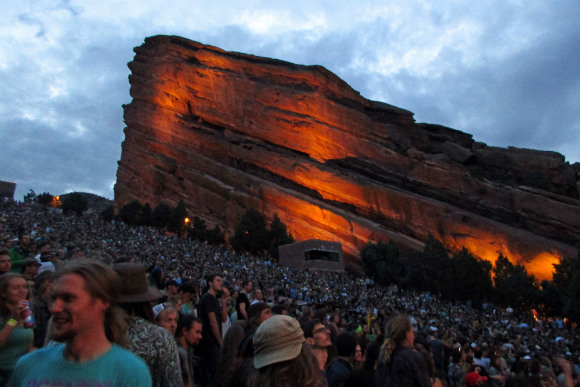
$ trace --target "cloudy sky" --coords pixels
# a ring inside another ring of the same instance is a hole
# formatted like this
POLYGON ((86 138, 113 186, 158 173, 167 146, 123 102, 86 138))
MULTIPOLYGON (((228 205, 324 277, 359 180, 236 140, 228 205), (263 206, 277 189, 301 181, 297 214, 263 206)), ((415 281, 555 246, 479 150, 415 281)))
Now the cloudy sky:
POLYGON ((91 192, 112 199, 123 134, 122 104, 130 103, 127 63, 133 59, 133 48, 142 44, 145 37, 160 34, 177 35, 228 50, 275 58, 306 65, 321 65, 338 75, 366 98, 382 101, 414 112, 416 121, 445 125, 472 134, 475 140, 495 146, 508 146, 557 151, 572 163, 580 160, 580 0, 488 0, 482 1, 368 0, 289 1, 107 0, 91 1, 61 0, 6 0, 0 8, 0 139, 3 147, 0 153, 0 180, 17 182, 16 200, 31 189, 56 195, 73 191, 91 192))

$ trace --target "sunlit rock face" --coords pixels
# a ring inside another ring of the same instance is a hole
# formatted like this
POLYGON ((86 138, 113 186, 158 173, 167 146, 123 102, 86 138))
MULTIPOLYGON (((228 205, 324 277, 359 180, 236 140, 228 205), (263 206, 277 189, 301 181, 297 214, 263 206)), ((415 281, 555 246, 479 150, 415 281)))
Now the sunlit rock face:
POLYGON ((538 278, 551 278, 552 265, 564 257, 577 257, 576 243, 580 234, 580 204, 574 168, 558 153, 509 148, 494 148, 474 141, 469 134, 441 126, 416 123, 411 112, 384 103, 367 100, 331 72, 320 66, 301 66, 277 60, 230 52, 171 35, 147 38, 129 65, 132 102, 124 107, 125 135, 115 189, 116 209, 135 199, 154 207, 162 201, 172 206, 183 199, 190 216, 198 216, 231 233, 248 206, 262 210, 270 220, 276 211, 298 240, 319 239, 342 242, 346 260, 358 259, 358 249, 368 241, 393 240, 401 246, 420 251, 429 232, 454 250, 465 246, 476 255, 494 262, 500 252, 515 262, 523 263, 538 278))

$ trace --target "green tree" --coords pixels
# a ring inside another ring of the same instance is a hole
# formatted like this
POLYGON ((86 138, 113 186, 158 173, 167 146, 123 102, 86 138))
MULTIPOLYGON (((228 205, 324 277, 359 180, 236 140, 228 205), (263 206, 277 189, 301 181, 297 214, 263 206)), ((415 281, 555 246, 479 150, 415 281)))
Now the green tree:
POLYGON ((377 264, 378 282, 386 286, 393 284, 401 285, 403 280, 408 276, 408 260, 401 252, 397 244, 390 239, 389 242, 383 245, 383 259, 377 264))
POLYGON ((580 250, 577 259, 566 258, 562 259, 561 263, 554 265, 556 271, 554 272, 553 281, 554 284, 562 295, 563 309, 564 315, 577 323, 580 323, 580 304, 578 301, 580 298, 580 250))
POLYGON ((61 208, 65 214, 75 213, 77 216, 81 216, 83 212, 88 209, 88 202, 85 196, 82 193, 75 192, 68 194, 61 196, 61 208))
POLYGON ((269 244, 267 225, 265 216, 257 210, 253 208, 249 208, 244 214, 229 241, 232 247, 237 251, 247 251, 254 254, 259 254, 268 249, 270 242, 269 244))
POLYGON ((36 197, 37 202, 42 205, 47 206, 51 204, 54 196, 47 192, 43 192, 36 197))
POLYGON ((403 287, 410 288, 422 291, 435 291, 434 287, 433 274, 426 262, 424 255, 420 253, 416 253, 407 261, 405 277, 400 280, 403 287))
POLYGON ((385 286, 392 284, 401 284, 401 280, 407 276, 407 263, 405 259, 401 254, 400 250, 396 243, 391 240, 387 243, 380 241, 376 243, 369 242, 362 247, 360 251, 361 259, 363 266, 366 275, 373 279, 378 283, 385 286))
POLYGON ((450 258, 443 244, 430 233, 425 243, 424 249, 422 254, 418 254, 415 260, 413 260, 414 265, 413 276, 416 277, 414 287, 418 289, 441 293, 443 295, 447 296, 447 286, 448 284, 447 277, 450 264, 450 258))
POLYGON ((207 231, 207 242, 210 244, 215 245, 219 245, 225 243, 225 233, 221 230, 219 226, 216 225, 213 229, 207 231))
POLYGON ((499 304, 503 306, 507 306, 506 303, 511 305, 511 298, 509 286, 509 278, 514 270, 514 266, 506 257, 500 254, 496 260, 495 265, 493 269, 494 277, 494 291, 495 299, 499 304))
POLYGON ((362 246, 360 250, 361 261, 365 274, 369 277, 377 280, 377 265, 382 259, 382 253, 381 240, 377 243, 369 242, 362 246))
POLYGON ((143 208, 142 204, 138 200, 134 200, 124 205, 119 211, 118 216, 123 222, 129 225, 137 225, 143 208))
POLYGON ((491 272, 492 266, 489 262, 476 258, 465 248, 453 255, 450 261, 448 280, 448 294, 451 299, 462 301, 467 301, 471 300, 474 304, 480 304, 490 296, 493 288, 491 277, 491 272))
POLYGON ((158 228, 162 228, 166 227, 171 213, 171 207, 164 203, 159 203, 153 211, 151 218, 151 225, 158 228))
POLYGON ((207 240, 207 234, 208 232, 205 220, 202 219, 197 216, 193 217, 193 225, 190 229, 188 233, 188 238, 202 242, 207 240))
POLYGON ((110 205, 101 212, 101 216, 103 220, 110 222, 115 218, 114 210, 113 205, 110 205))
POLYGON ((554 264, 555 271, 553 275, 553 283, 559 290, 561 294, 565 295, 568 291, 574 276, 574 261, 571 259, 562 259, 559 264, 554 264))
POLYGON ((184 230, 185 226, 185 220, 187 217, 187 212, 184 204, 181 199, 177 206, 171 211, 167 224, 167 230, 174 233, 179 234, 184 230))
POLYGON ((36 194, 34 190, 30 189, 28 193, 25 196, 24 194, 23 201, 26 203, 32 203, 36 201, 36 194))
POLYGON ((217 225, 212 229, 208 231, 205 220, 204 220, 196 216, 193 219, 193 226, 189 229, 188 234, 188 238, 203 242, 207 240, 208 244, 217 245, 225 243, 225 234, 217 225))
POLYGON ((149 203, 146 203, 142 208, 139 214, 139 216, 137 220, 137 224, 139 225, 146 226, 150 226, 152 221, 152 211, 151 207, 149 203))
POLYGON ((541 284, 540 289, 538 296, 538 311, 543 315, 552 317, 555 316, 562 316, 563 310, 563 296, 557 286, 551 281, 544 280, 541 284))
POLYGON ((291 232, 288 232, 287 227, 280 219, 277 213, 274 213, 272 222, 270 224, 270 228, 268 232, 268 238, 270 242, 269 251, 269 255, 277 260, 279 257, 278 247, 286 244, 293 243, 294 239, 291 232))
POLYGON ((535 283, 534 277, 528 274, 525 268, 521 265, 513 265, 507 258, 500 254, 497 259, 494 269, 495 299, 499 305, 510 306, 521 310, 528 309, 535 306, 538 300, 539 294, 539 290, 535 283))

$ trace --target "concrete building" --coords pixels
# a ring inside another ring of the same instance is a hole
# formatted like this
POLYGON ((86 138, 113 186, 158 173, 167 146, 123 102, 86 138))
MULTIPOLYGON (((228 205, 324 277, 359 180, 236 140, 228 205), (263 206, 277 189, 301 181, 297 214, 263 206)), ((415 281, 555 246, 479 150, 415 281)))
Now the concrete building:
POLYGON ((333 242, 315 239, 279 246, 279 264, 288 266, 303 270, 314 271, 344 271, 344 264, 342 246, 341 242, 333 242))
POLYGON ((16 186, 16 183, 12 182, 0 181, 0 198, 7 198, 14 199, 15 190, 16 186))

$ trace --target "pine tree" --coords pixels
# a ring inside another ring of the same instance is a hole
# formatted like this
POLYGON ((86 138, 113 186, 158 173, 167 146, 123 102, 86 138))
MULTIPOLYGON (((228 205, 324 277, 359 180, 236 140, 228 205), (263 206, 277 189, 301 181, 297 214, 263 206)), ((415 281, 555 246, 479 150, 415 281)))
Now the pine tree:
POLYGON ((177 206, 171 212, 167 224, 167 230, 171 232, 175 233, 179 235, 183 230, 185 226, 185 219, 187 218, 187 214, 185 206, 181 199, 177 206))
POLYGON ((229 242, 234 249, 238 251, 246 251, 255 254, 260 254, 266 250, 267 250, 270 244, 269 241, 266 219, 264 215, 254 208, 250 208, 245 212, 229 242))
POLYGON ((269 251, 270 256, 278 260, 279 256, 278 247, 286 244, 293 243, 294 239, 291 233, 292 232, 288 232, 287 227, 280 219, 277 213, 274 213, 272 221, 270 225, 270 229, 268 233, 268 238, 270 242, 269 251))

